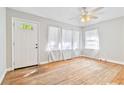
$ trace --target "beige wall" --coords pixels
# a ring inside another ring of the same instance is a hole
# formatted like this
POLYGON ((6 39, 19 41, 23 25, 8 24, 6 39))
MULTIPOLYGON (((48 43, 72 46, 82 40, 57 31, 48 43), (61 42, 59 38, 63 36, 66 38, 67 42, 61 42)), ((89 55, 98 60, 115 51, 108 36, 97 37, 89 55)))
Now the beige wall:
MULTIPOLYGON (((83 49, 83 54, 89 56, 95 57, 97 58, 101 58, 105 59, 118 61, 122 63, 123 65, 124 63, 124 17, 119 17, 121 18, 117 18, 112 20, 106 21, 93 25, 86 27, 83 29, 83 37, 85 32, 85 31, 90 30, 96 28, 98 29, 99 36, 100 42, 100 49, 99 51, 91 50, 83 49)), ((84 37, 83 40, 85 43, 84 37)), ((83 47, 84 49, 84 45, 83 43, 83 47)))
POLYGON ((40 26, 39 39, 39 44, 40 42, 39 47, 39 61, 41 62, 46 61, 48 60, 48 56, 46 50, 45 51, 47 44, 47 29, 49 25, 51 25, 58 26, 62 28, 74 30, 80 31, 83 30, 79 27, 74 26, 67 24, 59 22, 45 18, 44 18, 30 14, 22 12, 21 12, 7 8, 7 44, 6 42, 7 46, 7 52, 6 50, 7 54, 7 57, 6 55, 7 59, 7 66, 8 68, 12 66, 12 17, 14 17, 26 19, 34 21, 36 21, 40 22, 40 26))

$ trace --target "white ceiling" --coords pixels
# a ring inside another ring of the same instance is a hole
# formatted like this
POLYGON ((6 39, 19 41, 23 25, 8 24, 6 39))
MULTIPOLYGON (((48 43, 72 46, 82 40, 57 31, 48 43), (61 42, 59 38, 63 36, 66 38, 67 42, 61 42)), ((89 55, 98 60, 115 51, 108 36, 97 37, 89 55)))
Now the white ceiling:
MULTIPOLYGON (((84 26, 84 25, 81 21, 80 23, 79 17, 78 15, 80 14, 79 7, 35 7, 37 8, 32 7, 28 8, 29 7, 13 7, 15 8, 11 8, 19 11, 21 11, 37 15, 43 17, 51 19, 62 22, 78 26, 84 26)), ((116 8, 112 7, 114 8, 104 8, 95 14, 100 18, 90 21, 92 22, 88 23, 88 25, 93 24, 107 20, 108 20, 119 17, 124 16, 124 8, 122 7, 123 8, 119 7, 121 8, 116 8)), ((92 10, 94 8, 88 8, 92 10)))

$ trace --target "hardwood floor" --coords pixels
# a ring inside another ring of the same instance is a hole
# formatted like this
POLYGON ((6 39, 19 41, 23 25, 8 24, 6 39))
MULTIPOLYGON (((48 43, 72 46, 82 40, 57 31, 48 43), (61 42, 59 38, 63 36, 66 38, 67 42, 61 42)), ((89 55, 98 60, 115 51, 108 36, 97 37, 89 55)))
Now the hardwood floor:
POLYGON ((59 85, 78 85, 82 84, 87 85, 96 85, 117 84, 124 84, 124 66, 122 65, 111 63, 100 61, 92 59, 81 57, 83 58, 76 58, 71 60, 56 62, 43 65, 32 67, 21 69, 20 69, 13 71, 7 73, 5 78, 3 82, 3 84, 21 85, 25 84, 26 85, 36 84, 37 85, 59 85))

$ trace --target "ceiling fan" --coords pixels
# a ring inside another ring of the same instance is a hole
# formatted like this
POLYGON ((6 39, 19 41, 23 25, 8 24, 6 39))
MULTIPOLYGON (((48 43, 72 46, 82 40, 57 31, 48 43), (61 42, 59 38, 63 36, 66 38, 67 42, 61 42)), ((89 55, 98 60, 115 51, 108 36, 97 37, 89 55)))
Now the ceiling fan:
POLYGON ((104 8, 102 7, 95 8, 92 10, 88 10, 88 8, 84 7, 81 8, 81 13, 80 18, 82 22, 88 22, 92 20, 93 19, 99 19, 97 18, 99 17, 94 14, 102 9, 104 8))
POLYGON ((99 12, 102 8, 103 10, 103 7, 99 7, 95 8, 91 9, 93 8, 84 7, 82 7, 78 10, 80 10, 80 15, 79 15, 81 22, 87 23, 88 22, 89 22, 94 19, 98 19, 99 17, 96 15, 98 11, 99 12))

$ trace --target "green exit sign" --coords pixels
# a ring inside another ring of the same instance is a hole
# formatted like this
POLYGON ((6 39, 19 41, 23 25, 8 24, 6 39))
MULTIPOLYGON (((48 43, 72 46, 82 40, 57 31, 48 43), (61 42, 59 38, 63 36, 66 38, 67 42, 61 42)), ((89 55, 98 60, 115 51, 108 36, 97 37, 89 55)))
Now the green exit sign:
POLYGON ((33 30, 33 29, 32 25, 28 24, 21 24, 20 29, 25 30, 33 30))

